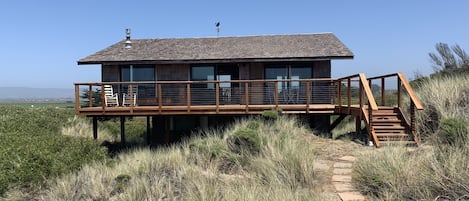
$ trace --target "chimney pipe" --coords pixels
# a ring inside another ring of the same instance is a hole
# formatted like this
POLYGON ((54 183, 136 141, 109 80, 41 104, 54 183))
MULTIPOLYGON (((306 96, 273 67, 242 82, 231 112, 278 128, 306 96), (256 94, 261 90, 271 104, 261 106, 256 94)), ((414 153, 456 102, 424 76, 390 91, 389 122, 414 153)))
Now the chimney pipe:
POLYGON ((130 39, 131 38, 130 34, 131 32, 130 28, 127 28, 126 31, 126 35, 125 48, 130 49, 128 48, 132 48, 132 43, 130 39))

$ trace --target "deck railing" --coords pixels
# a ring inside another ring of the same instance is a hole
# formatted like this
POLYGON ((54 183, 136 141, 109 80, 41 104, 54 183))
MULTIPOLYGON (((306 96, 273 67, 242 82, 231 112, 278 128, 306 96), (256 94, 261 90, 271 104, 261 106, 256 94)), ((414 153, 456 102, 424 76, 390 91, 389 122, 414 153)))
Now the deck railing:
POLYGON ((136 107, 146 106, 151 107, 160 112, 169 109, 182 109, 188 112, 198 109, 215 110, 216 113, 222 109, 230 109, 242 110, 246 112, 256 107, 264 109, 267 107, 274 109, 281 108, 285 110, 296 108, 308 112, 311 105, 318 104, 332 104, 335 96, 335 91, 334 80, 325 78, 317 79, 265 80, 242 80, 220 81, 164 81, 142 82, 112 82, 90 83, 75 83, 76 110, 78 114, 83 109, 100 107, 104 111, 118 107, 126 107, 132 113, 136 107), (104 85, 111 85, 113 89, 113 93, 117 94, 118 100, 118 104, 110 106, 105 104, 104 85), (135 96, 128 96, 126 103, 124 95, 134 93, 138 94, 135 96), (129 104, 134 102, 134 98, 136 99, 135 104, 129 104))

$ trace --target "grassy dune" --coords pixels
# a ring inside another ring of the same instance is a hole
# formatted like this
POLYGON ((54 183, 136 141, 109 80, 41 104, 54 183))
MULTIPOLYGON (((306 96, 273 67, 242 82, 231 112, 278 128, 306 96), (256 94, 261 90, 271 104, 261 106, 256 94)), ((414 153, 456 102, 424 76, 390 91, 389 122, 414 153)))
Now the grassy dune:
POLYGON ((354 169, 354 182, 358 189, 372 198, 378 200, 469 200, 469 115, 469 76, 449 76, 423 81, 417 92, 426 109, 419 114, 419 123, 421 134, 426 142, 421 146, 413 151, 403 147, 391 147, 385 148, 359 158, 354 169))
POLYGON ((79 171, 73 174, 69 174, 50 183, 50 189, 43 195, 42 200, 323 200, 315 190, 313 182, 316 174, 313 170, 314 156, 314 146, 309 142, 304 140, 306 135, 311 135, 309 131, 292 118, 282 117, 278 120, 271 120, 251 119, 240 121, 224 130, 207 130, 200 133, 203 137, 196 137, 188 140, 182 144, 155 150, 143 149, 133 150, 118 156, 115 163, 111 165, 99 162, 85 166, 79 171))

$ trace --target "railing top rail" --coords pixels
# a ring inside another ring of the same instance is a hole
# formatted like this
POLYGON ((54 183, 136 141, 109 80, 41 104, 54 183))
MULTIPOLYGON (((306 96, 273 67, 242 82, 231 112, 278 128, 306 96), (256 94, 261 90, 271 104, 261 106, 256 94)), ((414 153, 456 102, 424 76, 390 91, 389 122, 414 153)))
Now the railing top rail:
POLYGON ((368 98, 369 106, 371 109, 372 110, 378 110, 378 107, 374 98, 370 87, 364 74, 363 73, 359 73, 361 74, 358 74, 359 78, 364 90, 366 97, 368 98))
POLYGON ((104 84, 196 84, 217 83, 250 83, 271 82, 304 82, 311 81, 309 82, 323 81, 327 81, 332 82, 336 80, 329 78, 313 78, 311 79, 290 79, 278 80, 274 79, 268 80, 220 80, 198 81, 152 81, 120 82, 87 82, 75 83, 75 85, 96 85, 98 86, 104 84))
POLYGON ((391 73, 393 74, 389 74, 378 76, 368 78, 368 80, 372 80, 377 79, 385 78, 389 77, 398 76, 399 73, 391 73))
POLYGON ((358 78, 360 74, 355 74, 353 75, 352 75, 340 78, 336 79, 337 80, 342 80, 354 78, 358 78))
POLYGON ((420 101, 417 97, 415 93, 403 74, 399 72, 397 74, 407 92, 410 97, 411 100, 414 104, 417 110, 423 110, 423 106, 420 101))

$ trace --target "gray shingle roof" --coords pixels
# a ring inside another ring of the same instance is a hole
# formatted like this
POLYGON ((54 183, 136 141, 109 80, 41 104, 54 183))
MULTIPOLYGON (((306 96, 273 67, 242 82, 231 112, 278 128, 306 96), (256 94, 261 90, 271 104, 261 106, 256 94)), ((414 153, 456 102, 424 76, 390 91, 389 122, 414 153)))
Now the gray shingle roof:
POLYGON ((325 59, 349 59, 353 58, 353 54, 333 33, 320 33, 316 34, 274 35, 231 37, 207 38, 154 39, 132 39, 132 48, 128 49, 124 48, 124 40, 94 54, 79 60, 77 64, 127 63, 190 63, 243 61, 277 61, 286 60, 293 61, 325 59))

